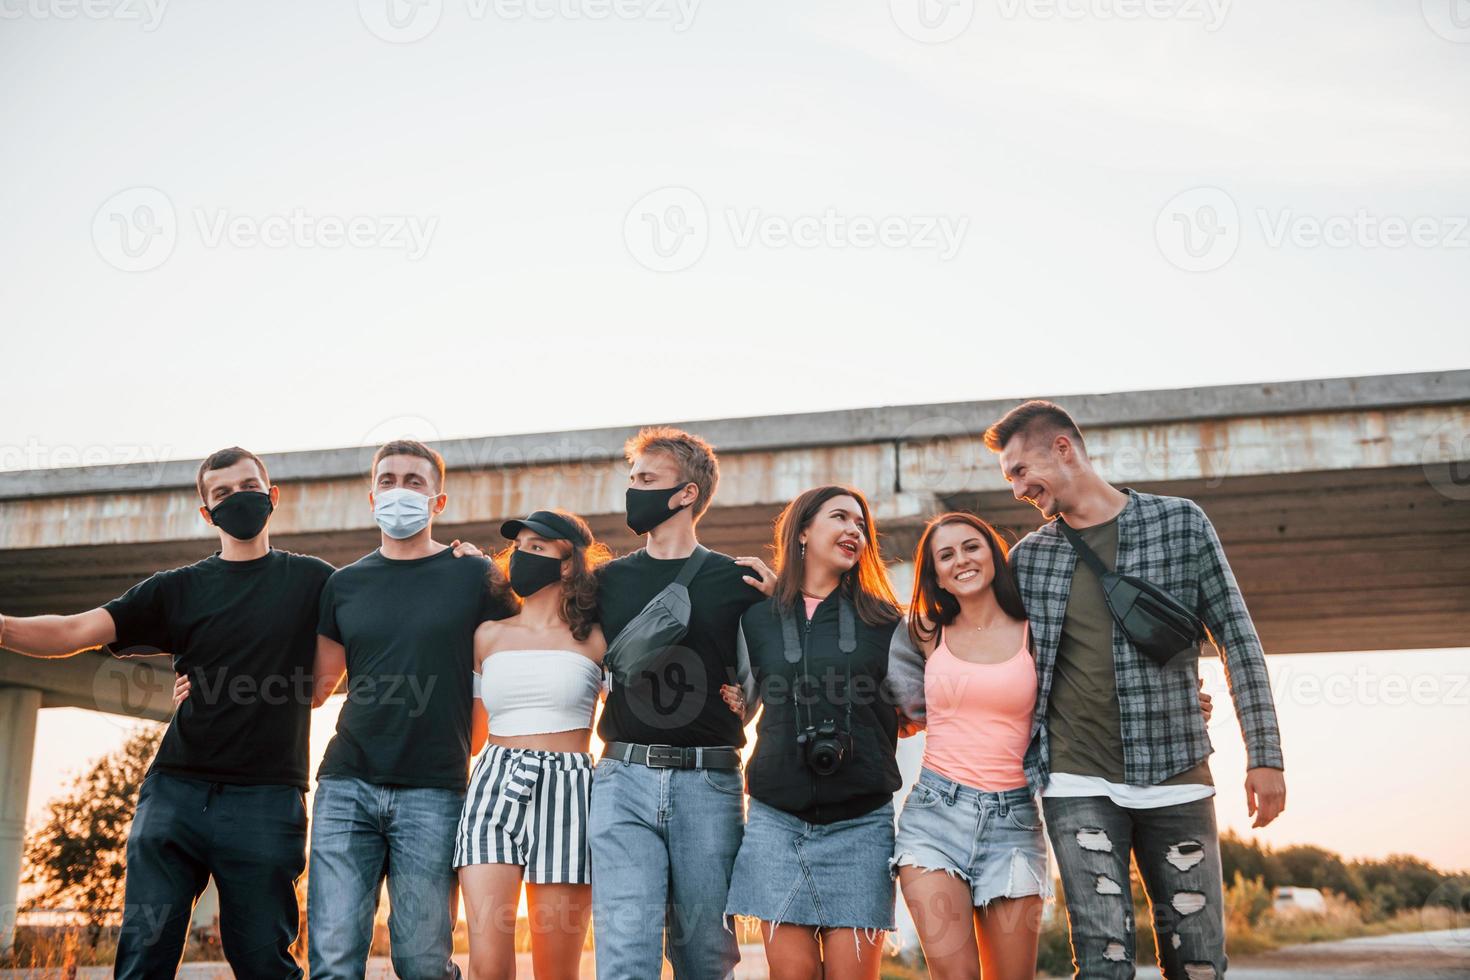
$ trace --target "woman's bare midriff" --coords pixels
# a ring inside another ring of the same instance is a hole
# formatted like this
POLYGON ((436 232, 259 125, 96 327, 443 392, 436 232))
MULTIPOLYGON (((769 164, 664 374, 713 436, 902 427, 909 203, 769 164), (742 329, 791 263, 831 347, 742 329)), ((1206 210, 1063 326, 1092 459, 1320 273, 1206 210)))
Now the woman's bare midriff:
POLYGON ((487 736, 487 744, 500 746, 504 748, 561 752, 585 753, 589 751, 591 728, 585 728, 570 731, 518 736, 499 736, 491 734, 487 736))

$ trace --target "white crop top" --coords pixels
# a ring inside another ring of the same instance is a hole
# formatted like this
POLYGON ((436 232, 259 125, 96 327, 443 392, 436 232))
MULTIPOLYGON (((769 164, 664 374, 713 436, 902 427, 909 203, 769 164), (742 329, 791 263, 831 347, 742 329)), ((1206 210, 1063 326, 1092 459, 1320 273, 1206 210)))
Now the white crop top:
POLYGON ((473 676, 473 692, 484 702, 489 718, 489 733, 496 736, 534 735, 576 730, 591 727, 593 713, 602 685, 602 668, 589 658, 573 651, 559 650, 511 650, 491 653, 473 676))

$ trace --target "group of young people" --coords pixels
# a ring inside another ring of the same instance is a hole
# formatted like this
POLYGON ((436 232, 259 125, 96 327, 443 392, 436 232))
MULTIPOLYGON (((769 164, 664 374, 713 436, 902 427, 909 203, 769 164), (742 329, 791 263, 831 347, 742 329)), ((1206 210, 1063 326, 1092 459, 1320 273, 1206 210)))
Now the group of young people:
POLYGON ((1226 971, 1220 862, 1197 645, 1163 661, 1143 654, 1104 589, 1103 571, 1142 576, 1192 610, 1222 654, 1248 753, 1247 799, 1259 827, 1285 806, 1280 741, 1262 651, 1215 531, 1192 501, 1113 488, 1094 471, 1076 423, 1054 403, 1020 404, 985 433, 1014 492, 1049 520, 1011 550, 983 518, 958 511, 933 518, 916 546, 910 602, 895 596, 867 498, 853 486, 813 487, 789 502, 776 524, 772 561, 718 554, 699 545, 695 531, 719 484, 717 455, 702 438, 672 428, 646 428, 628 442, 627 523, 646 545, 615 561, 581 517, 550 507, 504 524, 499 554, 431 536, 447 498, 442 457, 417 441, 391 441, 373 456, 369 502, 382 535, 380 548, 344 568, 269 547, 267 524, 281 497, 258 456, 236 447, 212 454, 198 469, 202 517, 219 530, 219 553, 151 577, 100 608, 70 616, 0 617, 0 644, 36 656, 62 656, 108 644, 115 653, 172 653, 177 708, 141 791, 129 841, 117 977, 174 976, 194 904, 211 876, 218 885, 222 949, 237 977, 296 977, 297 881, 306 867, 309 712, 345 685, 346 699, 320 766, 309 827, 308 956, 311 977, 363 977, 385 881, 392 966, 401 978, 457 977, 452 936, 463 892, 473 978, 513 977, 519 900, 524 885, 535 976, 576 978, 590 922, 601 980, 655 980, 666 957, 680 980, 730 977, 739 958, 736 919, 758 919, 772 978, 875 978, 900 884, 933 977, 1032 977, 1049 872, 1045 832, 1059 865, 1078 977, 1132 977, 1135 951, 1130 858, 1148 891, 1164 976, 1196 980, 1226 971), (926 729, 922 771, 895 819, 898 738, 926 729), (598 702, 601 758, 588 754, 598 702), (756 739, 743 764, 745 726, 754 718, 756 739))

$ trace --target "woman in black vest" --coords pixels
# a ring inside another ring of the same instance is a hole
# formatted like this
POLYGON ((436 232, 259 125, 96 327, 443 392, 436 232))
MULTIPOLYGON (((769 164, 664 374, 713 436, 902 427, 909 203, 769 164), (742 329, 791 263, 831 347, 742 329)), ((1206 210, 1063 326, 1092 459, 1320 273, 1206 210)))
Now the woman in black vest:
POLYGON ((894 754, 901 725, 890 656, 914 662, 899 606, 882 562, 867 501, 858 490, 828 485, 804 492, 786 507, 776 525, 776 594, 748 609, 741 619, 740 686, 724 689, 728 703, 747 717, 761 705, 756 744, 747 767, 748 821, 731 880, 726 915, 759 918, 773 980, 809 980, 823 976, 877 978, 884 934, 894 928, 894 885, 888 868, 894 840, 893 796, 902 783, 894 754))

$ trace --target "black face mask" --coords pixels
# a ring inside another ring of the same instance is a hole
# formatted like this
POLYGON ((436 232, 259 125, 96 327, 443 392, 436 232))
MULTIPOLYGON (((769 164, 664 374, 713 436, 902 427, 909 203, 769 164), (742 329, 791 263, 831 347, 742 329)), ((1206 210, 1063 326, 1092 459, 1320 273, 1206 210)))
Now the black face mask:
POLYGON ((689 484, 683 484, 672 488, 650 490, 630 488, 626 491, 626 504, 627 524, 634 533, 641 535, 648 533, 688 505, 683 505, 672 509, 668 507, 669 501, 689 484))
POLYGON ((516 550, 511 554, 509 564, 509 578, 512 589, 522 598, 527 598, 549 585, 561 581, 562 575, 562 559, 516 550))
POLYGON ((256 491, 240 491, 231 494, 208 512, 214 524, 231 536, 240 540, 250 540, 259 535, 264 528, 273 509, 269 493, 256 491))

